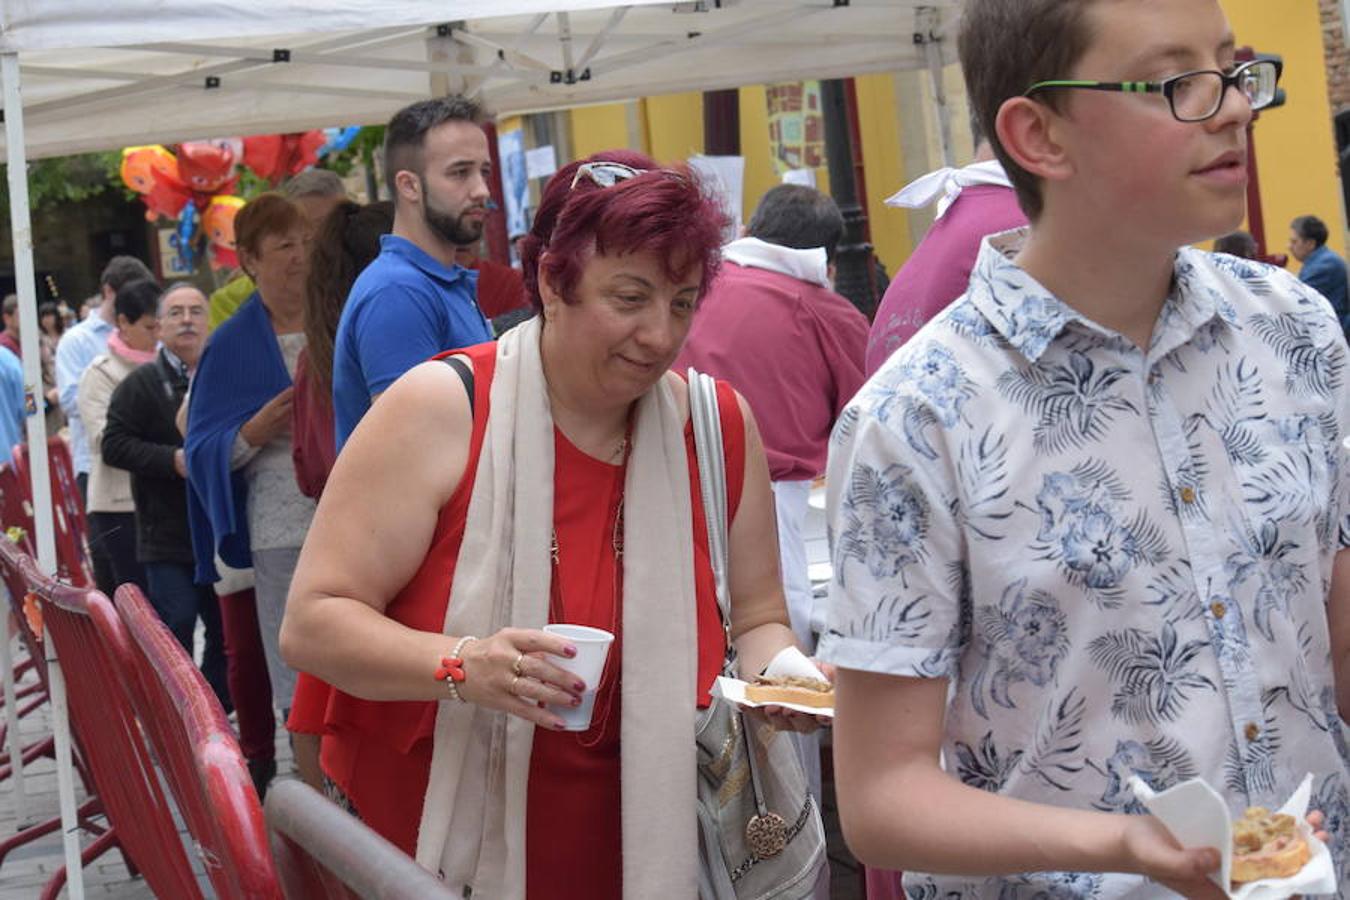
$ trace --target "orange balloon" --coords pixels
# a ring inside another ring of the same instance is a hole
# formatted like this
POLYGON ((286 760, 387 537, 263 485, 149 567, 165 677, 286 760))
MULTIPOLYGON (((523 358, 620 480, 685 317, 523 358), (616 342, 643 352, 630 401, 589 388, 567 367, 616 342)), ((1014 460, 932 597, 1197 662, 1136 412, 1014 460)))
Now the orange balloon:
POLYGON ((229 249, 235 249, 234 219, 240 209, 246 204, 241 197, 217 195, 211 199, 207 207, 202 214, 202 229, 207 241, 214 246, 229 249))
POLYGON ((123 149, 120 171, 121 178, 128 188, 140 194, 150 193, 159 177, 166 177, 178 182, 176 157, 161 145, 143 145, 123 149))

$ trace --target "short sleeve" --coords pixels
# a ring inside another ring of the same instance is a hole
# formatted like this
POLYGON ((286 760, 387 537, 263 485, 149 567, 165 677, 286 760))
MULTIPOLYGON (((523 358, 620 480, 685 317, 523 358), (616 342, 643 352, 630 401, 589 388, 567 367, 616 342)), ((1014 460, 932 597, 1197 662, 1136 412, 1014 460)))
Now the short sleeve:
POLYGON ((826 630, 818 652, 823 659, 844 668, 909 677, 952 678, 968 636, 969 606, 963 536, 955 509, 952 467, 938 449, 934 459, 912 450, 890 413, 898 401, 883 384, 874 381, 844 410, 832 441, 827 481, 827 514, 830 525, 833 570, 826 630))
POLYGON ((353 340, 368 395, 372 397, 385 391, 400 377, 409 370, 447 348, 440 346, 444 325, 438 312, 436 299, 411 284, 393 283, 377 290, 368 297, 354 324, 353 340))

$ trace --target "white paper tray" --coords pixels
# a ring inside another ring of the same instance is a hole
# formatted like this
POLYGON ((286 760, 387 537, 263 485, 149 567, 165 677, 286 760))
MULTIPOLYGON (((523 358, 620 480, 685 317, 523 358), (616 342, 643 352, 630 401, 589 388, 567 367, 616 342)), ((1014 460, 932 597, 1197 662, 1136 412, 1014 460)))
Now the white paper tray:
POLYGON ((767 706, 776 706, 804 713, 833 718, 834 714, 833 707, 820 708, 791 703, 764 703, 747 701, 745 695, 746 681, 719 676, 716 680, 712 689, 712 694, 733 703, 742 708, 757 708, 767 706))

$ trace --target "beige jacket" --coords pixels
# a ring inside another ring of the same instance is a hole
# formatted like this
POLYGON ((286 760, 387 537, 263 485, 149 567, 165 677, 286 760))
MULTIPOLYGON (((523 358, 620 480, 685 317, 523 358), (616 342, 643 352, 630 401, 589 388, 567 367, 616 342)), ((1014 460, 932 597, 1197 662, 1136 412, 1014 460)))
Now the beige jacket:
POLYGON ((138 365, 108 351, 96 357, 82 375, 77 388, 77 405, 86 431, 91 453, 87 506, 87 512, 134 512, 129 471, 105 465, 101 456, 101 442, 106 425, 109 402, 114 390, 138 365))

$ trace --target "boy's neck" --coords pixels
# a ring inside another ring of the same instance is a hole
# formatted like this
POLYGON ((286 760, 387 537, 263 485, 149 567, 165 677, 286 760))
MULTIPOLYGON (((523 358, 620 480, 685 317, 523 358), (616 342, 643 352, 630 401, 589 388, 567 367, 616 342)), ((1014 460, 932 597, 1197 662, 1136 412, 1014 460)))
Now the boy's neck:
POLYGON ((1033 226, 1015 261, 1019 266, 1062 301, 1093 322, 1118 332, 1147 352, 1157 319, 1171 289, 1176 248, 1161 247, 1154 241, 1131 242, 1119 226, 1103 222, 1094 233, 1090 223, 1064 220, 1045 215, 1033 226))

